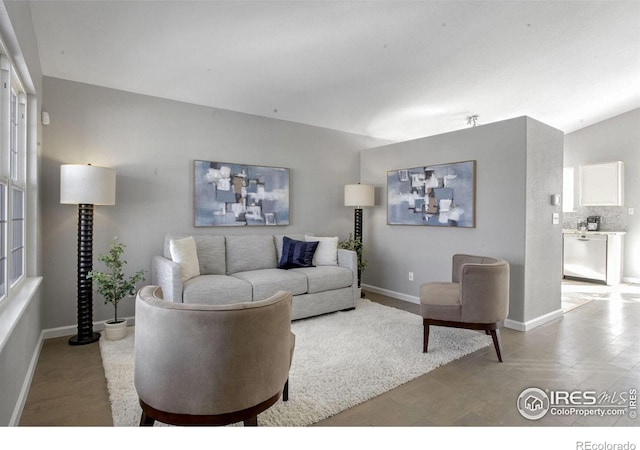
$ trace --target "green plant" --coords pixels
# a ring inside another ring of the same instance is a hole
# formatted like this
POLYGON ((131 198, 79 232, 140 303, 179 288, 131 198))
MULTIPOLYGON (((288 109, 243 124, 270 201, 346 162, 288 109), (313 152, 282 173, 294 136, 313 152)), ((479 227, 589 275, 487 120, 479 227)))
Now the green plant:
POLYGON ((114 304, 114 323, 118 323, 117 309, 118 303, 126 296, 133 296, 136 292, 136 283, 144 280, 144 270, 137 271, 133 276, 126 278, 123 272, 123 267, 128 262, 122 259, 124 251, 125 245, 117 242, 117 237, 110 244, 109 253, 98 255, 98 260, 104 264, 108 270, 106 272, 96 271, 91 271, 87 274, 87 278, 92 279, 96 282, 98 292, 105 300, 105 304, 110 303, 114 304))
POLYGON ((344 249, 355 251, 357 255, 358 263, 358 271, 363 272, 367 264, 367 262, 363 255, 363 247, 362 242, 360 238, 356 238, 350 233, 348 238, 339 242, 338 247, 344 249))

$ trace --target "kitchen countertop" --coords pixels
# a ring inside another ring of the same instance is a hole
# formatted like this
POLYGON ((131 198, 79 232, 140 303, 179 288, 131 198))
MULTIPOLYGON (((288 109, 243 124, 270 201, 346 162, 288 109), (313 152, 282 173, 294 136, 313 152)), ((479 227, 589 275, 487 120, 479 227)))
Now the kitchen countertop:
POLYGON ((624 231, 582 231, 575 229, 564 229, 561 231, 565 234, 572 234, 599 235, 623 235, 627 233, 624 231))

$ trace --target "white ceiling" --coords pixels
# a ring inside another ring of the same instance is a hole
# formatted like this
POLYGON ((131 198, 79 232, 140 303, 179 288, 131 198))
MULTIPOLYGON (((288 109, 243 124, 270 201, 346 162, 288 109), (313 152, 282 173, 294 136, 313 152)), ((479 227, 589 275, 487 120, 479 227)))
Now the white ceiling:
POLYGON ((478 115, 478 125, 527 114, 567 133, 640 106, 640 2, 586 1, 201 1, 52 1, 29 2, 44 75, 197 104, 281 119, 397 141, 421 137, 467 127, 467 116, 478 115))

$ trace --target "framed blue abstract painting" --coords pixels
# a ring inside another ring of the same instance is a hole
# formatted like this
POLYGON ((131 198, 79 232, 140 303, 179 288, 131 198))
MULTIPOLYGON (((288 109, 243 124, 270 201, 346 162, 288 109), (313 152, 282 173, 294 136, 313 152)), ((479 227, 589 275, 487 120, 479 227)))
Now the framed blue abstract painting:
POLYGON ((475 185, 476 161, 467 161, 389 171, 387 175, 387 193, 388 199, 387 224, 392 225, 417 225, 447 227, 475 227, 475 185))
POLYGON ((289 225, 289 169, 284 168, 195 160, 194 165, 194 227, 219 226, 248 226, 289 225))

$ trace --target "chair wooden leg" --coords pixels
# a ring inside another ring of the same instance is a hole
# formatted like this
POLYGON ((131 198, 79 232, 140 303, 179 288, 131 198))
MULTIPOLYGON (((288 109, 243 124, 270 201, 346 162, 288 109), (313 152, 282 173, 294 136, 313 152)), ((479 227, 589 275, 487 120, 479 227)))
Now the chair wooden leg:
POLYGON ((149 416, 143 411, 141 415, 140 422, 139 426, 153 426, 155 422, 155 419, 154 419, 149 416))
POLYGON ((284 402, 288 401, 289 395, 289 381, 287 378, 287 382, 286 380, 283 390, 283 394, 282 397, 284 402))
POLYGON ((256 415, 244 421, 244 426, 258 426, 257 415, 256 415))
POLYGON ((500 330, 498 329, 493 329, 495 330, 490 330, 492 338, 498 359, 501 363, 503 361, 502 358, 502 346, 501 341, 500 330))
POLYGON ((423 321, 424 332, 423 347, 423 353, 427 353, 429 336, 429 325, 425 322, 423 321))

